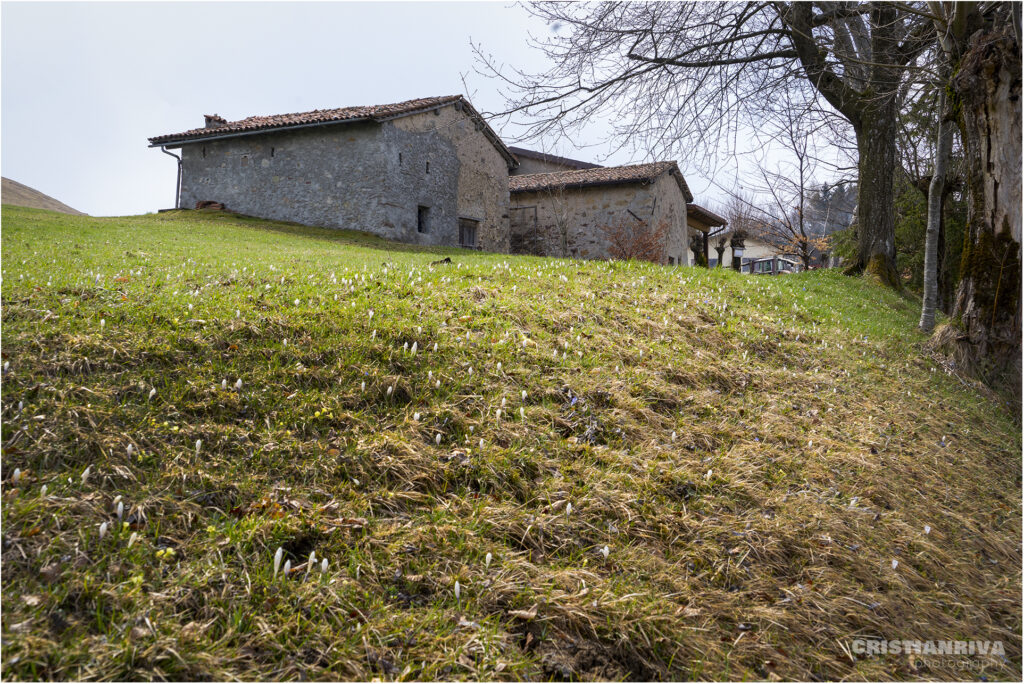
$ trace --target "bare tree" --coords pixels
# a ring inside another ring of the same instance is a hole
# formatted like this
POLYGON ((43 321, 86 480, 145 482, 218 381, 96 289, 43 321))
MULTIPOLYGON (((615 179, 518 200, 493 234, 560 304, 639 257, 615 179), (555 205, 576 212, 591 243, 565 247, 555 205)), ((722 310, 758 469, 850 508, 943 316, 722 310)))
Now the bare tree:
POLYGON ((805 269, 810 269, 818 255, 827 250, 828 242, 824 229, 828 217, 816 217, 811 206, 817 164, 811 144, 811 132, 805 110, 783 93, 781 105, 772 118, 769 134, 786 151, 786 156, 777 162, 772 170, 761 164, 752 183, 748 187, 748 192, 731 191, 727 212, 731 225, 749 237, 753 237, 772 245, 785 254, 799 258, 805 269))
POLYGON ((938 113, 935 130, 936 141, 934 155, 934 162, 927 197, 928 203, 923 278, 922 311, 918 328, 929 334, 933 332, 938 301, 939 242, 941 236, 943 212, 942 207, 945 198, 947 183, 947 169, 952 152, 953 142, 953 109, 947 105, 946 89, 949 69, 939 68, 944 78, 939 82, 938 113))
POLYGON ((895 267, 893 180, 896 166, 896 118, 901 80, 935 38, 930 19, 917 11, 924 3, 848 2, 606 3, 594 4, 540 2, 529 4, 530 11, 549 25, 554 35, 534 43, 550 59, 551 67, 541 75, 499 68, 478 49, 483 72, 504 80, 510 107, 504 114, 528 114, 526 137, 568 130, 602 114, 613 115, 613 134, 640 150, 717 150, 721 142, 735 143, 738 122, 759 123, 779 92, 790 90, 809 101, 819 95, 854 128, 859 157, 858 257, 851 270, 870 269, 895 287, 899 282, 895 267))

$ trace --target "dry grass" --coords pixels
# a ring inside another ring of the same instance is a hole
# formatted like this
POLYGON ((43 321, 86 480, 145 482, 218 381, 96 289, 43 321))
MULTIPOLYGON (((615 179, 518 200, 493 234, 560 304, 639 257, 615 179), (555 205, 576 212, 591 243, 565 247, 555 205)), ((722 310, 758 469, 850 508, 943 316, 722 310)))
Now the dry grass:
POLYGON ((3 678, 8 679, 965 679, 1021 678, 1020 420, 1000 402, 946 374, 921 351, 913 304, 869 283, 823 272, 771 279, 711 271, 447 252, 454 264, 431 266, 439 254, 392 247, 354 235, 196 213, 123 219, 81 219, 3 208, 3 519, 3 678), (1002 640, 1006 658, 971 658, 971 671, 943 659, 856 656, 847 649, 851 638, 1002 640), (279 546, 293 568, 274 577, 273 556, 279 546), (327 572, 305 571, 310 552, 328 560, 327 572))

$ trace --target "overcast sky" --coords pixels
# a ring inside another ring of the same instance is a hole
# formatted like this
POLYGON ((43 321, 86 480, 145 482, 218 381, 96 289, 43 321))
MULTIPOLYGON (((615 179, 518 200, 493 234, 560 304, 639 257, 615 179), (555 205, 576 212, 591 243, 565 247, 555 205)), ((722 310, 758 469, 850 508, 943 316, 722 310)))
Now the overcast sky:
MULTIPOLYGON (((544 66, 541 56, 527 48, 528 31, 542 34, 548 29, 509 2, 280 3, 260 2, 87 3, 2 2, 2 173, 91 215, 130 215, 174 206, 175 160, 148 146, 147 137, 201 127, 204 113, 217 113, 231 121, 249 116, 393 102, 436 95, 467 94, 480 111, 501 111, 503 104, 494 83, 473 73, 472 38, 500 61, 537 72, 544 66)), ((583 159, 613 163, 643 161, 623 152, 604 158, 601 146, 578 152, 562 140, 525 145, 583 159)), ((683 159, 677 159, 699 204, 715 205, 723 197, 683 159)), ((598 144, 604 133, 597 124, 575 141, 582 146, 598 144)))

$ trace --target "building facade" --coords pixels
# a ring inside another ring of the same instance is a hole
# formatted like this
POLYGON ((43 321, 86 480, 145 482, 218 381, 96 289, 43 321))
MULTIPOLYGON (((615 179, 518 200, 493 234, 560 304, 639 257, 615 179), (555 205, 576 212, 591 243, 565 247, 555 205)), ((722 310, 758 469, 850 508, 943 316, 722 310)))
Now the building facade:
POLYGON ((656 236, 658 246, 639 257, 670 265, 689 265, 687 241, 688 231, 686 206, 693 198, 675 162, 658 162, 631 166, 600 167, 514 176, 510 177, 511 210, 511 246, 513 253, 588 259, 623 258, 622 243, 647 244, 656 236))
POLYGON ((206 127, 150 139, 150 146, 181 150, 178 207, 191 208, 202 202, 219 202, 230 210, 247 215, 325 227, 361 230, 395 241, 428 245, 462 246, 500 252, 510 250, 508 177, 519 162, 467 100, 458 95, 366 107, 354 107, 275 116, 260 116, 229 122, 217 116, 206 116, 206 127))

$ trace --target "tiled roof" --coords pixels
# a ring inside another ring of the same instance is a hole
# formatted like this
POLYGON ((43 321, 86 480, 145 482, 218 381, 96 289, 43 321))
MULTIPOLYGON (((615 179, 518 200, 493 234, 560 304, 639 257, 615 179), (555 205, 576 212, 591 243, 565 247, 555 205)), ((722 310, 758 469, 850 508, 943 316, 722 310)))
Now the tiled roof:
POLYGON ((600 168, 600 165, 567 158, 559 156, 512 146, 508 148, 516 157, 536 159, 542 161, 563 165, 577 169, 600 168))
POLYGON ((691 202, 693 197, 675 161, 665 161, 638 165, 611 167, 604 167, 548 173, 511 176, 509 180, 510 193, 534 192, 564 188, 568 188, 652 182, 664 173, 672 173, 685 197, 687 202, 691 202))
POLYGON ((483 123, 483 131, 503 156, 515 166, 518 162, 505 145, 467 100, 460 95, 422 98, 391 104, 348 107, 278 115, 248 117, 237 121, 226 121, 213 115, 216 125, 188 130, 183 132, 152 137, 148 139, 152 146, 195 141, 216 137, 252 134, 273 130, 304 126, 362 121, 372 121, 379 122, 437 108, 449 104, 461 101, 470 117, 483 123))
POLYGON ((711 226, 724 226, 729 223, 726 219, 696 204, 690 203, 687 207, 688 216, 690 216, 701 222, 711 226))

